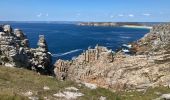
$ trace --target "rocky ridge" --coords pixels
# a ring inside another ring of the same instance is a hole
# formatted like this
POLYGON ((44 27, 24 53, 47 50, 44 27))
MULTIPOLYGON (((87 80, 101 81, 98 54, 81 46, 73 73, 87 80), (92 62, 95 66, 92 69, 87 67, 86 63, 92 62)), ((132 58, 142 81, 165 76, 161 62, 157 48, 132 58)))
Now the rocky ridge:
POLYGON ((56 61, 54 71, 58 79, 70 79, 76 81, 86 82, 96 84, 101 87, 108 88, 110 88, 114 90, 133 90, 133 89, 137 90, 142 91, 150 87, 165 86, 169 86, 170 82, 170 46, 170 24, 165 24, 163 25, 157 25, 153 27, 149 33, 139 40, 131 44, 130 43, 131 47, 129 50, 134 53, 133 55, 125 54, 124 52, 120 51, 116 53, 115 54, 112 50, 108 50, 106 47, 98 46, 97 46, 93 49, 89 48, 80 55, 74 60, 68 61, 60 60, 56 61))
POLYGON ((38 44, 38 48, 30 48, 29 45, 29 40, 28 40, 26 35, 24 34, 22 30, 18 29, 16 29, 13 31, 12 27, 9 25, 1 25, 0 30, 0 64, 9 67, 25 67, 25 68, 34 70, 41 73, 46 74, 50 71, 51 61, 51 55, 49 51, 48 53, 48 49, 44 36, 40 36, 39 39, 38 44))

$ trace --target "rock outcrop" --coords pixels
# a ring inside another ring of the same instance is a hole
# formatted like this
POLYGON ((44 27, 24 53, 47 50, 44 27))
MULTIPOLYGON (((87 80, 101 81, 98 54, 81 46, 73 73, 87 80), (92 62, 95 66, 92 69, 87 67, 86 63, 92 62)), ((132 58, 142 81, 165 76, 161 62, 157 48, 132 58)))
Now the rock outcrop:
MULTIPOLYGON (((93 73, 94 72, 90 72, 94 69, 91 70, 90 68, 92 68, 91 66, 97 63, 98 65, 99 63, 99 65, 103 63, 105 64, 113 62, 114 56, 113 58, 114 52, 112 50, 108 50, 106 47, 98 46, 98 45, 93 49, 90 48, 90 47, 74 60, 73 61, 69 61, 59 60, 56 62, 54 66, 56 66, 54 70, 54 72, 55 72, 58 79, 64 79, 68 78, 71 79, 76 77, 80 79, 82 79, 87 76, 93 73), (79 74, 80 71, 83 74, 79 74), (86 66, 88 67, 85 67, 86 66), (89 71, 86 71, 87 70, 89 71)), ((98 66, 98 68, 100 67, 102 70, 102 67, 98 66)), ((98 73, 102 73, 101 71, 98 73)))
POLYGON ((83 53, 74 60, 70 61, 68 61, 60 60, 56 61, 55 66, 54 72, 55 72, 57 78, 62 79, 69 79, 77 81, 92 83, 105 88, 110 88, 114 90, 132 90, 130 89, 144 90, 148 88, 148 87, 165 86, 169 86, 170 82, 170 27, 170 26, 169 24, 161 25, 154 26, 152 30, 142 38, 139 40, 131 44, 132 46, 129 50, 134 53, 133 55, 125 54, 124 52, 120 51, 116 53, 104 47, 97 46, 93 49, 90 49, 90 48, 83 53))
POLYGON ((74 60, 72 61, 68 61, 58 60, 55 64, 54 66, 56 66, 54 70, 54 72, 55 72, 58 79, 74 78, 76 77, 82 79, 83 75, 87 75, 91 73, 92 73, 90 69, 87 72, 83 70, 85 69, 83 68, 87 68, 83 66, 88 66, 90 68, 91 65, 98 62, 104 63, 108 63, 112 62, 114 58, 113 59, 114 52, 111 52, 113 51, 107 49, 106 47, 102 47, 97 45, 95 48, 96 49, 87 48, 89 49, 85 51, 79 56, 74 60), (79 76, 74 76, 79 74, 80 71, 83 74, 79 76))
POLYGON ((170 45, 170 32, 169 34, 170 29, 170 25, 168 24, 164 25, 160 25, 154 26, 150 32, 150 33, 147 34, 141 39, 136 42, 133 43, 133 46, 132 50, 133 50, 138 54, 150 54, 154 52, 160 52, 165 51, 163 50, 169 51, 170 45))
POLYGON ((46 41, 43 35, 40 35, 39 38, 38 44, 38 48, 34 49, 32 49, 30 50, 33 55, 32 59, 31 60, 32 69, 38 71, 45 73, 49 72, 51 70, 50 66, 51 68, 51 61, 52 63, 51 54, 52 53, 48 52, 48 47, 46 43, 46 41))
POLYGON ((39 47, 34 49, 29 47, 29 41, 26 36, 23 32, 22 30, 16 29, 13 31, 12 27, 9 25, 2 25, 0 29, 1 29, 0 34, 0 64, 3 65, 10 67, 24 67, 26 68, 35 70, 41 73, 47 73, 47 71, 51 65, 51 55, 48 51, 47 45, 43 36, 40 36, 40 41, 39 39, 38 45, 39 47))

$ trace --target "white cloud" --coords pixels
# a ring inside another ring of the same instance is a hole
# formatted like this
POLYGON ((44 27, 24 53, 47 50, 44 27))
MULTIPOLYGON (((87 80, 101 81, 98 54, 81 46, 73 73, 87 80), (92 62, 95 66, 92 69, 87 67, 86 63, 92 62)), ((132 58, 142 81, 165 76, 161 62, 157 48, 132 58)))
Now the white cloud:
POLYGON ((50 15, 47 13, 46 16, 47 17, 50 15))
POLYGON ((40 17, 48 17, 50 15, 48 13, 44 14, 42 13, 40 13, 35 16, 40 17))
POLYGON ((142 14, 145 16, 150 16, 152 14, 146 13, 142 14))
POLYGON ((110 18, 114 18, 113 14, 112 16, 111 14, 110 18))
POLYGON ((40 13, 36 16, 39 17, 43 16, 42 15, 42 13, 40 13))
POLYGON ((120 17, 121 17, 125 16, 122 14, 117 15, 120 17))
POLYGON ((127 15, 130 17, 134 17, 134 15, 132 14, 127 15))

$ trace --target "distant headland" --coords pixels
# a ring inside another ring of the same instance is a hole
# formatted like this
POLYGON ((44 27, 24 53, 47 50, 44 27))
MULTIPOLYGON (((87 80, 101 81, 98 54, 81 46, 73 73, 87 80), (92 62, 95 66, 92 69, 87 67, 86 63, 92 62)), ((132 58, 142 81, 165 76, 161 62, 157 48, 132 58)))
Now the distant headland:
POLYGON ((83 26, 100 26, 115 27, 119 27, 134 28, 144 28, 151 29, 152 27, 153 26, 157 24, 163 23, 161 22, 156 23, 146 22, 81 22, 79 23, 78 24, 78 25, 83 26))

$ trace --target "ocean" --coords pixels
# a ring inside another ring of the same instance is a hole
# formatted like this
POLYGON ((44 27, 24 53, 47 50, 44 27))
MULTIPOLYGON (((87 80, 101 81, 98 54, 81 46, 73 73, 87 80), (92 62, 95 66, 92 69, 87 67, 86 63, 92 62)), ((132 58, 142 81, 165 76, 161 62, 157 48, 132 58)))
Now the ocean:
POLYGON ((149 32, 149 29, 130 28, 116 27, 104 27, 84 26, 79 26, 75 24, 59 23, 24 23, 11 22, 13 23, 8 23, 14 28, 18 28, 22 30, 26 34, 28 39, 30 43, 30 47, 35 48, 37 47, 37 43, 39 38, 39 35, 44 35, 46 39, 50 53, 51 52, 53 56, 53 63, 58 59, 70 60, 80 54, 90 46, 92 48, 97 44, 101 46, 105 46, 114 51, 118 49, 124 44, 135 41, 139 39, 149 32))

